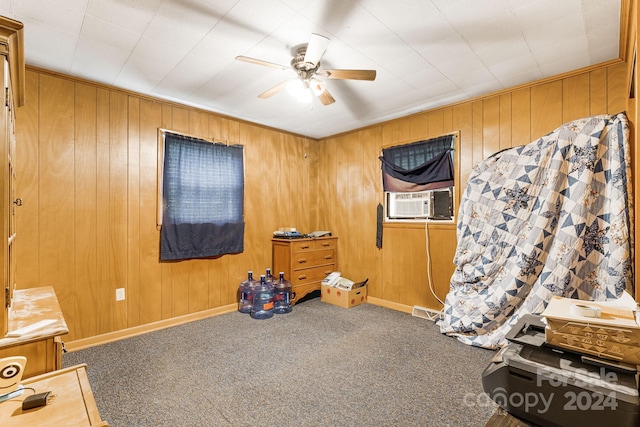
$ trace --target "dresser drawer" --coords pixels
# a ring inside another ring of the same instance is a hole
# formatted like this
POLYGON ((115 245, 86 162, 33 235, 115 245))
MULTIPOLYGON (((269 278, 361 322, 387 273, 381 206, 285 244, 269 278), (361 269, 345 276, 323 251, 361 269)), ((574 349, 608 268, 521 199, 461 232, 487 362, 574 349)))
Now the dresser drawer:
POLYGON ((301 285, 314 282, 319 284, 323 279, 335 269, 335 264, 328 264, 330 265, 319 266, 317 267, 294 271, 290 279, 290 281, 294 287, 298 285, 301 285))
POLYGON ((336 263, 335 262, 335 249, 327 249, 325 250, 320 250, 298 253, 294 253, 292 261, 294 270, 304 269, 316 266, 336 263))
POLYGON ((320 239, 318 240, 309 240, 292 242, 292 248, 293 252, 304 252, 322 249, 336 249, 336 239, 320 239))

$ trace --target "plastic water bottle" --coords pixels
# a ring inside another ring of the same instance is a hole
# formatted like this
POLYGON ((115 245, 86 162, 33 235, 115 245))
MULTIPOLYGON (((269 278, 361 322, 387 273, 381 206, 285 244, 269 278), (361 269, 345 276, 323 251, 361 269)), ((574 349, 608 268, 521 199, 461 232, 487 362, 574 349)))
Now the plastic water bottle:
POLYGON ((279 272, 279 279, 274 284, 274 313, 281 314, 288 313, 292 311, 291 299, 292 295, 292 287, 290 282, 284 278, 284 272, 279 272))
POLYGON ((265 277, 267 283, 271 283, 273 285, 277 281, 275 277, 273 276, 271 272, 271 268, 266 268, 266 272, 265 277))
POLYGON ((265 274, 260 276, 260 281, 253 289, 253 297, 250 315, 252 318, 259 319, 264 319, 271 318, 274 313, 274 289, 272 284, 267 282, 265 274))
POLYGON ((252 271, 248 271, 248 275, 247 279, 240 283, 238 290, 238 311, 242 313, 250 313, 252 305, 253 289, 255 287, 256 283, 252 275, 252 271))

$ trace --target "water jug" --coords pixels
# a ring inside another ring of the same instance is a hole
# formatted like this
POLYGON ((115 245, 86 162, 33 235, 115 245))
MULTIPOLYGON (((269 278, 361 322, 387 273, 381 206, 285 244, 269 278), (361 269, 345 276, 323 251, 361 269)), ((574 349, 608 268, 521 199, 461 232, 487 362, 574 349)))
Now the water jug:
POLYGON ((274 284, 274 312, 278 314, 282 314, 291 312, 292 310, 291 299, 292 301, 292 287, 290 282, 284 278, 284 272, 279 272, 279 278, 274 284))
POLYGON ((266 282, 266 275, 260 275, 260 281, 253 289, 253 296, 250 317, 257 319, 266 319, 272 317, 274 313, 274 289, 271 283, 266 282))
POLYGON ((238 289, 238 311, 242 313, 250 313, 252 305, 252 299, 253 289, 256 283, 253 278, 252 271, 248 271, 248 275, 247 279, 241 282, 238 289))

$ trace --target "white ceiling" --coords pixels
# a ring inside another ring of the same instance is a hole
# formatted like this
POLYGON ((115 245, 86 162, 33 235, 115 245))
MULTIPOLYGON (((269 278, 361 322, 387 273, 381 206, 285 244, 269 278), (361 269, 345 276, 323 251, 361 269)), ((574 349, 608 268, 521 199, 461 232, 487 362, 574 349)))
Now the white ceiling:
POLYGON ((207 0, 0 0, 0 14, 25 23, 25 54, 27 64, 166 99, 307 136, 319 138, 474 97, 619 57, 620 0, 207 0), (337 102, 325 107, 315 98, 311 104, 301 104, 285 90, 268 99, 258 99, 257 95, 293 75, 288 71, 237 61, 238 54, 289 66, 294 47, 307 43, 312 32, 331 38, 319 68, 376 69, 376 81, 328 80, 326 86, 337 102))

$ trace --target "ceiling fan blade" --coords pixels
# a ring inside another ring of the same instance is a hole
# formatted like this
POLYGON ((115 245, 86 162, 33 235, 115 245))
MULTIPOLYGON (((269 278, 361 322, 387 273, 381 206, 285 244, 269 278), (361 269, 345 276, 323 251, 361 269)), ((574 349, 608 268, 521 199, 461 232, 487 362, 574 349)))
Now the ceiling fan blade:
POLYGON ((304 61, 306 63, 317 65, 324 53, 330 41, 330 39, 324 36, 318 34, 312 33, 308 44, 306 50, 304 61))
POLYGON ((321 94, 317 95, 318 99, 322 102, 323 105, 329 105, 335 102, 335 100, 332 95, 327 91, 329 90, 324 90, 321 94))
POLYGON ((376 76, 376 70, 357 70, 337 69, 335 70, 322 70, 317 72, 316 74, 332 79, 339 79, 362 80, 366 80, 371 81, 375 80, 376 76))
POLYGON ((265 99, 270 97, 274 95, 284 88, 289 81, 290 80, 285 80, 273 87, 265 91, 258 95, 258 98, 265 99))
POLYGON ((259 65, 266 66, 283 70, 289 69, 291 67, 278 64, 271 62, 240 55, 235 57, 235 59, 239 61, 255 64, 259 65))

